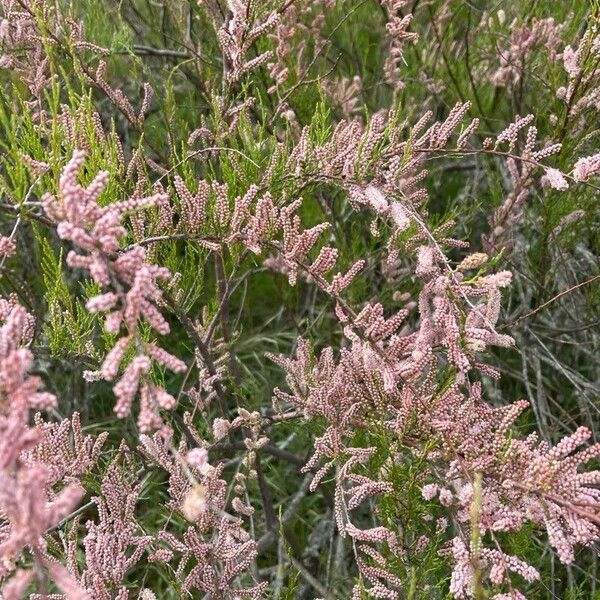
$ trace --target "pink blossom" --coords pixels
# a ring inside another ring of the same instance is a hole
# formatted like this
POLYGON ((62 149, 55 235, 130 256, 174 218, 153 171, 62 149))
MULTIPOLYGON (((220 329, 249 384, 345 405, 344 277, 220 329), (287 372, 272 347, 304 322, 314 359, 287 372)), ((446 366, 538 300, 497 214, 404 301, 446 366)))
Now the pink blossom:
POLYGON ((558 190, 562 191, 568 189, 568 184, 563 174, 557 169, 551 168, 546 168, 546 179, 551 187, 558 190))
POLYGON ((591 156, 580 158, 576 163, 573 169, 573 178, 578 182, 586 181, 590 177, 600 172, 600 153, 591 156))

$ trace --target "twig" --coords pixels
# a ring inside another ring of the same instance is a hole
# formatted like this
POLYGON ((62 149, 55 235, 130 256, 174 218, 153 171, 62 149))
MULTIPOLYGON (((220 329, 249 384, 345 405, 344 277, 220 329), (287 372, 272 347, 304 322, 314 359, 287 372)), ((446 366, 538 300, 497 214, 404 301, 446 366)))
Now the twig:
MULTIPOLYGON (((213 376, 217 374, 217 370, 208 348, 196 329, 193 322, 168 293, 163 292, 163 297, 181 324, 196 347, 210 375, 213 376)), ((214 388, 222 414, 226 419, 228 412, 228 407, 224 390, 219 380, 214 381, 214 388)))
MULTIPOLYGON (((314 473, 308 473, 298 491, 289 503, 287 508, 281 518, 280 528, 284 529, 294 517, 299 509, 301 502, 307 493, 314 476, 314 473)), ((268 531, 258 540, 256 548, 259 555, 269 549, 276 540, 277 536, 275 531, 268 531)))
POLYGON ((327 600, 337 600, 336 596, 332 594, 311 574, 301 562, 292 555, 288 555, 291 563, 300 573, 300 574, 321 596, 327 600))
POLYGON ((147 46, 139 45, 134 45, 133 49, 136 54, 142 55, 165 56, 165 57, 182 58, 184 59, 191 58, 187 52, 164 48, 155 48, 147 46))
POLYGON ((512 322, 502 325, 502 328, 506 328, 511 327, 532 316, 560 298, 577 289, 600 279, 600 275, 596 275, 584 281, 561 292, 531 311, 512 322))
POLYGON ((263 509, 265 517, 266 527, 268 531, 277 531, 277 520, 274 507, 272 495, 262 470, 260 452, 256 452, 255 467, 257 475, 259 489, 263 505, 263 509))
POLYGON ((285 104, 289 98, 303 83, 306 77, 314 65, 333 36, 346 20, 364 4, 367 0, 363 0, 356 5, 356 6, 346 13, 344 17, 340 21, 333 29, 327 38, 304 71, 296 84, 292 86, 279 102, 273 113, 270 122, 272 124, 281 109, 285 104))

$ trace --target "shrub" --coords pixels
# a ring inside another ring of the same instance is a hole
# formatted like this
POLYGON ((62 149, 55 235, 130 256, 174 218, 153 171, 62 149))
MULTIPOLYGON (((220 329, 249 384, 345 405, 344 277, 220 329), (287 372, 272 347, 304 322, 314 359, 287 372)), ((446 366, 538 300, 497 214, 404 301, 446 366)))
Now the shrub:
POLYGON ((594 546, 600 538, 599 445, 596 441, 598 376, 598 249, 600 14, 597 3, 496 3, 307 0, 96 1, 0 0, 0 215, 0 596, 8 599, 309 598, 590 598, 596 595, 594 546))

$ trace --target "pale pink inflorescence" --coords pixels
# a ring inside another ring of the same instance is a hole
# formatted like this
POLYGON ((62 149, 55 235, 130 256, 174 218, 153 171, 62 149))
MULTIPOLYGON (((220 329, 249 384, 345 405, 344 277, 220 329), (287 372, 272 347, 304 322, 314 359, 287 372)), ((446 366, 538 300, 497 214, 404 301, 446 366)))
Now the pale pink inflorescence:
MULTIPOLYGON (((388 481, 368 478, 357 470, 373 455, 377 448, 355 448, 350 445, 352 424, 368 417, 371 410, 387 415, 389 427, 397 432, 421 430, 438 439, 449 464, 442 482, 423 485, 422 497, 429 502, 436 498, 468 532, 473 519, 474 487, 469 477, 483 471, 483 501, 478 526, 480 532, 519 531, 528 521, 544 528, 561 561, 571 563, 575 544, 589 545, 600 538, 600 531, 592 518, 577 508, 584 503, 591 507, 600 506, 594 485, 598 472, 579 473, 577 469, 600 454, 597 445, 570 457, 592 434, 583 427, 551 449, 532 435, 525 440, 509 437, 509 430, 528 403, 523 401, 496 410, 482 401, 480 383, 470 383, 470 394, 462 388, 474 370, 497 379, 499 373, 479 358, 488 345, 511 346, 515 341, 494 329, 500 314, 500 290, 511 284, 512 274, 507 271, 479 275, 467 282, 461 272, 485 265, 489 256, 480 252, 463 259, 455 275, 438 244, 418 245, 415 271, 424 283, 418 299, 419 319, 416 327, 399 330, 408 314, 404 309, 386 318, 381 304, 367 304, 358 315, 339 308, 338 314, 349 342, 336 359, 332 348, 327 348, 314 358, 309 343, 300 339, 295 358, 271 356, 286 372, 290 394, 276 388, 273 407, 280 412, 292 406, 307 418, 321 416, 329 423, 323 435, 315 440, 315 451, 303 469, 316 471, 309 489, 314 489, 335 470, 335 516, 339 532, 361 543, 356 550, 356 563, 372 597, 396 598, 399 583, 386 568, 387 560, 381 559, 379 568, 370 567, 360 556, 380 556, 381 548, 393 556, 399 549, 394 531, 382 526, 361 529, 352 522, 352 512, 364 498, 394 492, 388 481), (436 396, 434 374, 447 362, 456 369, 455 381, 443 395, 436 396)), ((540 578, 536 569, 516 557, 486 546, 477 551, 484 575, 494 585, 511 585, 510 573, 516 573, 529 582, 540 578)), ((454 568, 449 591, 457 598, 471 598, 474 573, 468 538, 455 537, 452 549, 454 568)), ((381 215, 387 213, 385 197, 373 189, 365 188, 362 202, 381 215)), ((506 141, 515 145, 517 133, 531 118, 506 129, 506 141)), ((415 548, 421 552, 429 542, 422 536, 415 540, 415 548)), ((435 524, 439 531, 445 531, 448 521, 435 524)), ((441 455, 433 452, 431 460, 436 465, 441 455)))
POLYGON ((567 181, 562 173, 557 169, 552 168, 548 168, 546 171, 545 179, 551 187, 557 190, 562 191, 566 190, 569 186, 567 181))
POLYGON ((600 153, 591 156, 580 158, 573 167, 573 177, 577 182, 581 182, 585 181, 591 177, 600 173, 600 153))
MULTIPOLYGON (((231 519, 226 511, 228 502, 227 483, 222 479, 223 465, 211 466, 205 448, 193 448, 188 452, 185 443, 181 441, 176 457, 171 453, 164 437, 156 433, 152 437, 141 435, 141 451, 169 473, 169 506, 190 522, 181 539, 169 531, 163 530, 158 535, 158 539, 166 546, 150 555, 151 561, 172 563, 182 583, 182 589, 187 592, 197 590, 214 595, 222 594, 258 600, 263 597, 268 582, 240 586, 237 577, 246 570, 257 555, 257 545, 244 528, 243 518, 252 516, 254 509, 246 504, 238 495, 242 488, 235 485, 234 496, 231 500, 231 509, 241 517, 231 519), (174 555, 179 557, 175 563, 174 555), (180 460, 185 455, 187 460, 180 460)), ((243 481, 243 477, 238 477, 238 481, 243 481)))
MULTIPOLYGON (((126 417, 131 411, 134 398, 140 391, 140 410, 137 423, 142 431, 160 428, 164 425, 158 413, 160 407, 169 411, 176 403, 175 399, 162 388, 149 382, 149 375, 153 360, 176 373, 186 371, 185 363, 153 343, 145 343, 139 338, 138 325, 143 320, 160 335, 168 334, 171 328, 157 306, 163 302, 163 294, 158 284, 159 280, 167 280, 171 275, 167 269, 147 262, 144 248, 137 246, 122 252, 119 241, 126 233, 121 221, 126 213, 159 205, 167 200, 166 194, 159 192, 147 197, 138 197, 101 206, 99 199, 108 182, 108 173, 100 172, 85 189, 77 181, 85 160, 85 153, 76 150, 73 157, 64 169, 60 179, 58 197, 46 193, 42 200, 45 211, 57 224, 57 231, 60 237, 71 241, 82 253, 70 250, 66 261, 71 267, 86 269, 97 283, 112 290, 89 299, 85 307, 91 312, 106 312, 105 329, 117 335, 124 325, 127 332, 107 355, 99 373, 106 380, 114 380, 129 348, 135 345, 137 353, 113 388, 117 401, 114 410, 119 417, 126 417)), ((88 377, 96 379, 92 372, 88 377)))
POLYGON ((13 239, 7 236, 0 235, 0 257, 13 257, 16 253, 16 245, 13 239))
MULTIPOLYGON (((3 322, 0 331, 0 509, 3 523, 0 533, 0 580, 3 580, 16 570, 17 561, 26 550, 39 557, 39 568, 45 568, 58 587, 69 597, 84 600, 92 599, 66 569, 47 554, 47 544, 44 536, 48 530, 59 525, 81 501, 85 492, 78 480, 97 460, 106 435, 95 440, 82 434, 77 414, 59 424, 45 422, 38 412, 33 426, 28 425, 29 409, 51 409, 57 404, 53 394, 39 391, 42 383, 40 377, 27 374, 33 362, 32 353, 24 346, 32 339, 34 320, 14 299, 0 299, 0 318, 3 322), (71 445, 70 434, 74 435, 75 443, 71 445)), ((2 589, 3 598, 18 598, 34 575, 30 570, 17 571, 2 589)))
POLYGON ((52 408, 56 405, 56 398, 52 394, 39 390, 42 384, 41 377, 27 374, 33 363, 33 353, 26 347, 32 338, 34 330, 34 319, 22 306, 18 304, 15 296, 8 299, 0 298, 0 412, 10 411, 15 407, 21 411, 29 408, 46 410, 52 408))

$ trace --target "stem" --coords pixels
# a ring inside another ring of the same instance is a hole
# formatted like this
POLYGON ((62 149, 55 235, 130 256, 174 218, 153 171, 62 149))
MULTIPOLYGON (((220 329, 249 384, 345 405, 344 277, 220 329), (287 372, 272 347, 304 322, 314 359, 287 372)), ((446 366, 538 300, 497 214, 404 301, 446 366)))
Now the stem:
POLYGON ((215 253, 215 271, 217 282, 217 294, 219 301, 219 307, 218 312, 223 338, 228 348, 229 364, 234 383, 238 388, 241 384, 242 379, 236 356, 229 324, 229 286, 225 276, 225 269, 223 253, 215 253))

